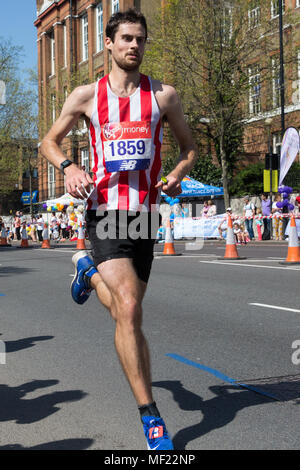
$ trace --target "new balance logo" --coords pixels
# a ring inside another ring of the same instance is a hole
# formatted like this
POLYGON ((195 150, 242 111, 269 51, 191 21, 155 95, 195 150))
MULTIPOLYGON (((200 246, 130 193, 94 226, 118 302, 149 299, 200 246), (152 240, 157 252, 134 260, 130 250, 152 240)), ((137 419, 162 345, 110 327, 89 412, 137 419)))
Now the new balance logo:
POLYGON ((151 428, 149 431, 149 435, 150 439, 156 439, 162 437, 163 437, 163 426, 156 426, 158 427, 151 428))
POLYGON ((128 160, 130 161, 125 161, 121 164, 120 168, 120 172, 121 171, 133 170, 136 167, 137 161, 138 160, 128 160))

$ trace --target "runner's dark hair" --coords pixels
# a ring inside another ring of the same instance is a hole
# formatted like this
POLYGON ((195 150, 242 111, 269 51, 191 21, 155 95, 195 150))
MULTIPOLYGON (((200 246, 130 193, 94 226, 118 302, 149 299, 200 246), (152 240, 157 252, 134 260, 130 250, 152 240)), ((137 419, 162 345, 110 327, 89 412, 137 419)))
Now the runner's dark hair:
POLYGON ((110 38, 114 42, 115 35, 117 31, 120 24, 125 23, 135 23, 133 24, 140 23, 144 27, 145 31, 145 39, 147 39, 147 25, 145 17, 141 12, 139 12, 135 9, 132 8, 125 11, 119 11, 113 14, 110 18, 106 26, 106 36, 110 38))

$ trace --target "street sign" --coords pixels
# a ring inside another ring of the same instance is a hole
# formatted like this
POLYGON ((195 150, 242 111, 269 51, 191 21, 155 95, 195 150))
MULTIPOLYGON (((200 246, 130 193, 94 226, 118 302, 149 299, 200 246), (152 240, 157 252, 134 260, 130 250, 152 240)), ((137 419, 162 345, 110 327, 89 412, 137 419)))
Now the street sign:
MULTIPOLYGON (((30 199, 30 192, 23 192, 21 196, 21 200, 24 205, 27 205, 31 203, 30 199)), ((37 197, 38 191, 36 190, 32 192, 32 203, 36 203, 37 199, 37 197)))

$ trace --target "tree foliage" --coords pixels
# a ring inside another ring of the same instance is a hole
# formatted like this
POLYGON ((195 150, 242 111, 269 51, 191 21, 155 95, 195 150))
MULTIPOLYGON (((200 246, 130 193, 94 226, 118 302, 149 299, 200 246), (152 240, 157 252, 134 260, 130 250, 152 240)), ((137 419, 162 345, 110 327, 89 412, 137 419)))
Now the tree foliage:
POLYGON ((32 84, 31 80, 21 80, 18 74, 21 58, 22 48, 13 45, 10 41, 0 38, 0 79, 4 81, 6 86, 6 104, 0 106, 0 172, 2 176, 0 188, 0 194, 7 195, 14 190, 19 179, 27 165, 22 156, 23 150, 30 143, 30 148, 32 148, 32 142, 37 139, 37 97, 36 90, 32 84))
POLYGON ((252 195, 257 195, 263 193, 263 175, 264 163, 257 163, 253 164, 250 164, 245 168, 239 171, 232 180, 230 187, 230 192, 231 196, 237 197, 241 197, 247 194, 252 195))
MULTIPOLYGON (((251 3, 247 0, 238 0, 230 2, 226 0, 168 0, 160 11, 158 16, 150 25, 150 44, 144 60, 144 70, 155 77, 174 85, 181 98, 188 121, 200 149, 200 159, 208 159, 210 154, 215 153, 222 172, 222 182, 224 189, 225 204, 229 206, 229 181, 233 174, 242 148, 245 119, 249 113, 248 102, 249 90, 253 85, 249 79, 249 64, 263 57, 268 57, 268 52, 273 45, 267 40, 268 34, 274 27, 268 19, 265 9, 270 7, 268 0, 259 2, 262 7, 259 26, 255 28, 250 22, 248 13, 251 3)), ((260 79, 265 81, 270 73, 269 62, 264 63, 259 62, 260 79)))

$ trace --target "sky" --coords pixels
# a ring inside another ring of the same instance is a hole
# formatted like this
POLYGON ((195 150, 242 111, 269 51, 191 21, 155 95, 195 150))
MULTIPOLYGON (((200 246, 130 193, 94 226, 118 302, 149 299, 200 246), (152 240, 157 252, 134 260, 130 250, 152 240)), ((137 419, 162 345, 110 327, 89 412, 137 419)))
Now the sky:
POLYGON ((28 68, 32 68, 37 69, 37 30, 33 23, 36 19, 36 0, 0 0, 0 37, 4 39, 10 39, 14 46, 23 46, 23 51, 21 55, 22 59, 20 63, 20 69, 24 70, 28 68))

